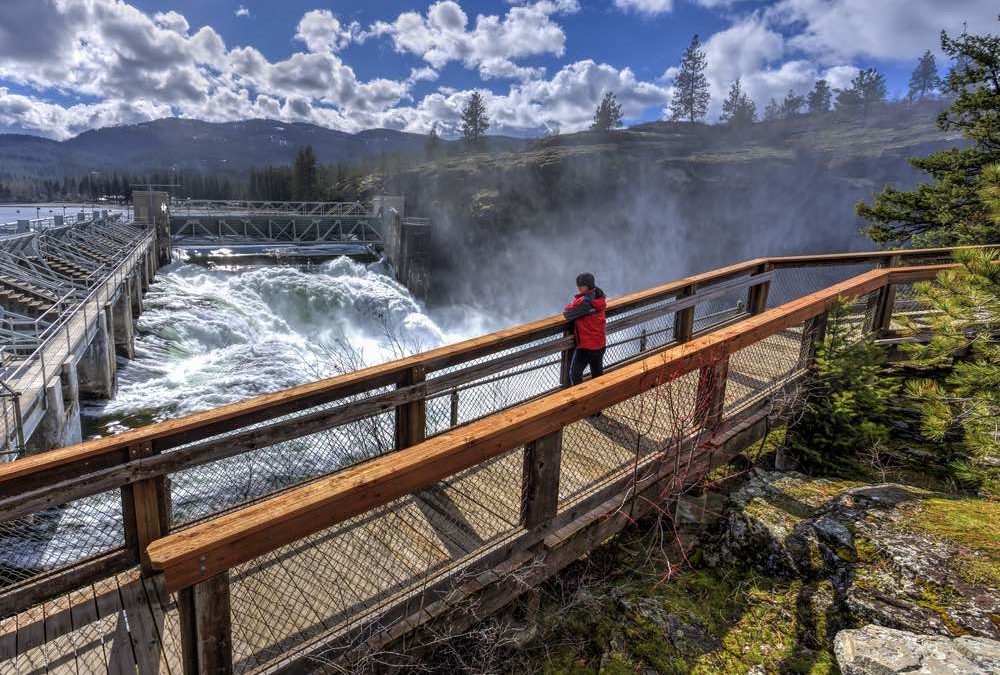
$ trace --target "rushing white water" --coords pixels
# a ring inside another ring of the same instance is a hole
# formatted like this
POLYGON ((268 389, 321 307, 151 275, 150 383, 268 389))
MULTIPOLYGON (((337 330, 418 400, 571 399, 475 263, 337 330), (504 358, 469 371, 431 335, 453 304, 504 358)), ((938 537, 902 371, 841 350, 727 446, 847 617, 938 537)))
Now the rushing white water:
POLYGON ((116 399, 87 407, 86 413, 101 433, 178 416, 281 389, 364 364, 373 365, 409 352, 436 347, 492 328, 474 311, 457 312, 459 321, 431 318, 402 286, 377 270, 341 257, 308 270, 285 266, 252 267, 234 270, 213 269, 181 261, 161 270, 144 301, 135 341, 136 359, 120 362, 118 393, 116 399))

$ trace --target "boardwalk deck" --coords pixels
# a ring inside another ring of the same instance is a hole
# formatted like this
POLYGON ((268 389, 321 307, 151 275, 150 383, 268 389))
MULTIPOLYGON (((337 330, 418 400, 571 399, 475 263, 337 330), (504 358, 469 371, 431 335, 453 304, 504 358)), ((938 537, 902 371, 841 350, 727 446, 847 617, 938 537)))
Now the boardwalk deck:
MULTIPOLYGON (((461 574, 473 551, 482 556, 519 533, 522 450, 517 449, 404 499, 248 563, 232 571, 233 652, 237 672, 267 672, 318 638, 343 632, 405 598, 431 580, 461 574)), ((165 594, 158 578, 140 580, 136 570, 59 598, 0 623, 0 673, 93 673, 100 672, 181 673, 182 659, 177 597, 165 594)), ((579 500, 627 472, 636 460, 670 444, 687 422, 697 386, 696 373, 667 384, 669 391, 656 391, 610 408, 602 417, 573 424, 564 429, 560 499, 564 504, 579 500)), ((792 375, 797 369, 800 333, 791 332, 768 338, 766 368, 756 359, 734 357, 726 407, 743 407, 764 393, 764 386, 792 375)))

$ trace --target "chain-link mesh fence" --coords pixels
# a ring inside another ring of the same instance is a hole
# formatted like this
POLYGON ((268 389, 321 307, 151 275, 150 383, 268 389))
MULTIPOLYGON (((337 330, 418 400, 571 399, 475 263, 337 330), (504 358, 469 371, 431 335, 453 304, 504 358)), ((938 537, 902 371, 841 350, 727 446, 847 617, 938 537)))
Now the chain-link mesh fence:
POLYGON ((27 516, 0 522, 0 590, 51 571, 72 566, 97 556, 122 549, 125 541, 121 492, 112 490, 34 512, 27 516))

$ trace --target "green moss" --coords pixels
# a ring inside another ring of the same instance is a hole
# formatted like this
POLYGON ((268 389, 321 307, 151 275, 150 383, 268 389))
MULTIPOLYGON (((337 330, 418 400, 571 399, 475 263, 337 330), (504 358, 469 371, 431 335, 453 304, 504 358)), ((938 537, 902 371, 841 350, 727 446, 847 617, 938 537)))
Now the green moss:
POLYGON ((1000 528, 997 524, 1000 520, 1000 502, 971 498, 931 498, 924 501, 912 520, 913 527, 934 536, 954 542, 961 548, 954 562, 955 569, 966 581, 1000 587, 1000 528))
POLYGON ((967 633, 947 611, 955 601, 948 590, 925 583, 921 583, 920 588, 920 597, 916 601, 917 605, 935 612, 952 636, 958 637, 967 633))

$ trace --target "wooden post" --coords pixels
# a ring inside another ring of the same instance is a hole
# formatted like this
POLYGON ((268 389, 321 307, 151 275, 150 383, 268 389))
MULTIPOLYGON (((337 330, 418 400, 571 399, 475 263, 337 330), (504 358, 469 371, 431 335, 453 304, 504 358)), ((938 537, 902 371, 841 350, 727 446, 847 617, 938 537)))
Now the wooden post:
POLYGON ((641 353, 646 351, 648 347, 648 342, 647 329, 643 328, 640 335, 639 342, 639 352, 641 353))
MULTIPOLYGON (((562 387, 567 387, 571 385, 570 378, 570 369, 574 348, 572 347, 561 352, 560 369, 560 383, 562 387)), ((563 333, 563 337, 574 337, 574 332, 572 325, 568 325, 563 333)))
POLYGON ((827 326, 828 314, 825 312, 808 320, 804 326, 800 350, 799 367, 806 368, 813 366, 817 349, 824 340, 827 326))
POLYGON ((558 506, 562 431, 559 430, 525 445, 524 451, 521 522, 528 529, 534 529, 550 521, 557 514, 558 506))
POLYGON ((450 426, 454 427, 458 426, 459 420, 459 393, 457 389, 451 392, 450 397, 450 426))
MULTIPOLYGON (((396 449, 402 449, 414 445, 423 441, 426 433, 426 401, 424 397, 396 407, 396 416, 395 433, 396 449)), ((415 366, 409 370, 398 386, 403 387, 418 384, 425 381, 425 370, 423 366, 415 366)))
MULTIPOLYGON (((890 328, 895 299, 896 289, 894 284, 887 284, 880 289, 872 302, 874 303, 871 331, 876 338, 885 336, 890 328)), ((894 255, 879 263, 879 268, 894 267, 899 266, 900 256, 894 255)))
MULTIPOLYGON (((143 576, 150 576, 155 573, 150 565, 146 548, 150 543, 166 534, 169 530, 169 499, 164 476, 137 481, 122 488, 122 492, 126 530, 126 545, 135 552, 143 576)), ((155 454, 149 441, 144 441, 127 448, 127 457, 129 461, 151 456, 155 454)))
MULTIPOLYGON (((751 286, 748 291, 747 304, 747 310, 752 315, 760 314, 766 310, 769 292, 770 280, 765 282, 751 286)), ((765 263, 758 266, 753 275, 765 274, 770 268, 769 264, 765 263)))
POLYGON ((695 413, 700 426, 710 431, 716 429, 721 423, 724 413, 726 385, 729 361, 729 357, 725 356, 714 364, 702 367, 699 371, 699 378, 695 406, 695 413))
MULTIPOLYGON (((689 342, 693 334, 694 324, 695 307, 690 307, 676 311, 674 319, 674 338, 677 343, 689 342)), ((678 300, 695 294, 696 286, 694 283, 683 288, 677 296, 678 300)))
POLYGON ((227 675, 233 672, 229 573, 227 571, 178 591, 177 598, 182 646, 183 672, 187 675, 227 675))

